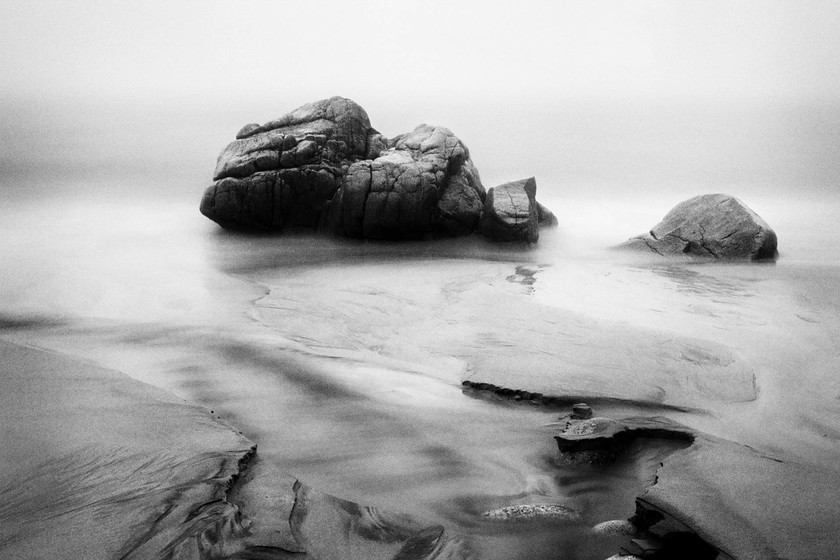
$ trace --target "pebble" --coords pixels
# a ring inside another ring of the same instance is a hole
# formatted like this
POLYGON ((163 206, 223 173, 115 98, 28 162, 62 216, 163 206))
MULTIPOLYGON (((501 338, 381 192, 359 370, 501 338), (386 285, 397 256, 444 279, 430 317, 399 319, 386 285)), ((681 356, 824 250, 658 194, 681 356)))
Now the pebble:
POLYGON ((482 515, 491 519, 506 521, 510 521, 546 519, 561 519, 571 521, 578 521, 581 517, 579 512, 569 507, 557 504, 529 504, 525 505, 517 505, 505 507, 486 512, 482 515))
POLYGON ((632 535, 636 534, 636 528, 633 524, 626 520, 619 520, 613 520, 605 521, 596 525, 592 529, 594 533, 607 535, 632 535))
POLYGON ((588 404, 584 403, 577 403, 572 406, 572 419, 590 419, 593 415, 593 410, 588 404))

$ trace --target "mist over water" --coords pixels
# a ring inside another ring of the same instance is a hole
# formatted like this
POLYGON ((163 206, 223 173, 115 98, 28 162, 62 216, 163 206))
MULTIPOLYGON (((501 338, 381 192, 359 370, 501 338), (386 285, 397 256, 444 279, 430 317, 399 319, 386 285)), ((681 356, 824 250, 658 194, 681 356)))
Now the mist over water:
MULTIPOLYGON (((542 195, 592 198, 649 193, 658 195, 740 190, 747 194, 806 197, 837 196, 840 167, 836 139, 840 126, 840 106, 828 102, 748 100, 626 100, 553 98, 540 94, 520 100, 418 98, 397 104, 373 95, 354 99, 367 109, 372 125, 391 138, 424 123, 446 125, 467 144, 487 186, 535 174, 542 195)), ((0 129, 3 196, 34 196, 41 192, 74 196, 92 192, 106 196, 128 190, 171 197, 196 195, 210 179, 216 156, 245 122, 266 122, 312 99, 258 99, 224 102, 211 98, 174 97, 140 101, 87 101, 5 100, 0 129), (107 179, 111 186, 101 184, 94 178, 107 179), (89 184, 74 184, 74 176, 89 184)), ((323 96, 342 95, 342 91, 328 91, 323 96)))
POLYGON ((460 392, 462 379, 506 356, 522 369, 614 368, 650 334, 680 340, 682 360, 736 359, 755 373, 756 395, 692 377, 669 380, 655 372, 634 371, 627 387, 655 387, 664 402, 690 408, 676 418, 695 428, 815 465, 834 460, 840 432, 836 419, 840 389, 830 374, 837 361, 840 260, 838 111, 827 105, 730 106, 570 103, 396 107, 357 99, 369 111, 373 125, 391 137, 425 121, 446 125, 467 143, 486 187, 535 174, 539 199, 559 216, 558 230, 544 231, 537 247, 497 246, 475 238, 399 244, 352 241, 313 236, 242 235, 223 231, 197 212, 201 192, 210 181, 216 155, 246 121, 266 121, 295 107, 280 101, 233 108, 205 105, 30 107, 3 115, 0 227, 0 318, 7 338, 72 354, 115 369, 213 409, 259 444, 261 459, 319 489, 348 500, 405 511, 475 537, 486 557, 554 558, 559 548, 572 557, 599 559, 615 548, 613 541, 593 541, 581 528, 500 531, 477 520, 484 511, 518 502, 557 502, 583 510, 586 524, 627 517, 661 456, 641 449, 629 462, 589 477, 557 467, 551 437, 557 412, 478 400, 460 392), (704 264, 614 253, 607 248, 652 227, 676 202, 704 192, 727 192, 741 198, 777 231, 781 256, 776 265, 704 264), (535 267, 533 284, 516 277, 518 266, 535 267), (808 381, 800 386, 788 377, 793 369, 808 381))
MULTIPOLYGON (((687 479, 703 491, 680 491, 670 506, 734 546, 743 536, 793 541, 757 557, 832 557, 836 551, 840 434, 840 142, 840 11, 836 2, 585 2, 461 3, 199 1, 122 3, 5 0, 0 21, 0 344, 3 354, 0 399, 0 556, 156 557, 213 518, 233 532, 261 534, 267 519, 293 520, 283 501, 308 502, 299 531, 314 557, 353 560, 393 557, 401 543, 377 541, 361 529, 349 547, 347 523, 373 532, 408 513, 431 538, 442 525, 456 556, 461 545, 490 560, 601 560, 615 554, 623 539, 593 534, 595 523, 632 516, 636 497, 660 477, 648 496, 687 479), (338 94, 367 109, 372 126, 391 138, 424 123, 446 126, 468 146, 486 188, 535 175, 538 197, 560 220, 535 246, 493 244, 478 237, 391 244, 308 235, 249 235, 224 231, 197 211, 219 153, 246 123, 265 123, 306 103, 338 94), (764 218, 778 235, 780 257, 774 264, 704 262, 611 251, 609 247, 648 230, 679 202, 700 193, 733 194, 764 218), (644 440, 613 465, 569 465, 557 453, 558 411, 535 393, 584 399, 603 417, 664 416, 702 434, 691 448, 674 452, 681 444, 644 440), (495 508, 546 503, 580 512, 577 518, 523 524, 495 523, 482 514, 495 508), (260 447, 227 503, 217 500, 220 487, 252 442, 260 447), (521 403, 463 387, 463 380, 526 389, 521 403)), ((229 542, 209 531, 216 558, 229 542)), ((256 558, 269 557, 272 543, 259 541, 256 558)))

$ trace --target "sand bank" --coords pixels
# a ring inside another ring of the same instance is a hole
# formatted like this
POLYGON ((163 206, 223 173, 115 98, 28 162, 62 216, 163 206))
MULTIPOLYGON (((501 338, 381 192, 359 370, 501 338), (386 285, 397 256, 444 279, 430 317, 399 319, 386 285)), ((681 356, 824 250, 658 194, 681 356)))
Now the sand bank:
POLYGON ((212 524, 233 514, 235 509, 224 501, 226 488, 252 444, 235 430, 213 418, 207 410, 187 404, 163 391, 138 382, 122 374, 49 352, 0 341, 0 464, 4 481, 0 486, 0 547, 5 558, 81 558, 90 559, 143 558, 181 546, 212 524))

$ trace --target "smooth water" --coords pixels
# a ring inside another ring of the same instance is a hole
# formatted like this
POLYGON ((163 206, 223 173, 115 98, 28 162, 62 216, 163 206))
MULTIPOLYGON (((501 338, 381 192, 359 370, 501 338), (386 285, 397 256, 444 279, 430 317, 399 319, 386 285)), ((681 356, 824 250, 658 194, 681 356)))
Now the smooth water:
MULTIPOLYGON (((368 505, 406 512, 473 537, 476 549, 488 558, 602 558, 616 547, 610 539, 591 539, 585 526, 632 515, 634 498, 651 480, 662 454, 654 448, 612 468, 581 471, 556 463, 552 425, 559 411, 478 399, 462 393, 460 382, 486 364, 485 356, 526 372, 544 367, 598 367, 633 362, 636 342, 651 332, 719 344, 750 365, 755 375, 756 397, 730 399, 728 386, 688 379, 662 389, 679 403, 691 399, 691 411, 671 416, 694 427, 805 463, 826 464, 836 459, 840 429, 837 419, 840 388, 832 373, 840 361, 834 342, 840 329, 840 265, 818 259, 809 245, 786 246, 787 230, 778 227, 783 256, 776 265, 675 262, 614 253, 596 248, 607 239, 575 238, 567 228, 545 233, 538 248, 496 246, 473 238, 409 244, 372 243, 299 236, 281 238, 224 233, 202 219, 191 205, 86 201, 73 204, 23 204, 3 212, 2 299, 4 337, 76 355, 119 370, 209 408, 259 444, 259 457, 324 492, 368 505), (482 512, 514 503, 564 504, 584 513, 582 524, 497 527, 482 520, 482 512), (627 339, 611 338, 596 356, 587 349, 612 328, 627 339), (522 282, 516 267, 532 267, 534 281, 522 282)), ((659 384, 659 373, 631 369, 633 385, 659 384)), ((624 380, 618 370, 603 391, 620 393, 624 380)), ((708 349, 700 342, 686 360, 706 360, 708 349)), ((600 411, 612 414, 639 413, 631 405, 600 411)), ((825 236, 834 224, 809 220, 825 236)))
MULTIPOLYGON (((690 183, 615 186, 628 154, 600 181, 584 163, 567 161, 576 182, 567 184, 562 168, 550 165, 556 144, 537 151, 538 197, 559 216, 560 228, 544 232, 537 247, 491 244, 475 238, 399 244, 352 241, 311 236, 256 236, 224 232, 197 213, 200 192, 214 156, 227 138, 199 120, 178 130, 197 141, 179 154, 183 138, 174 132, 146 154, 143 127, 129 116, 116 123, 133 131, 116 133, 114 125, 79 126, 74 140, 52 138, 55 166, 28 170, 26 157, 9 158, 0 213, 0 323, 4 338, 71 354, 118 370, 204 406, 259 444, 259 458, 324 492, 356 502, 406 512, 470 537, 476 550, 486 558, 605 558, 616 551, 612 539, 592 539, 587 526, 632 515, 634 498, 651 481, 664 449, 641 449, 616 467, 579 470, 557 463, 553 435, 559 410, 478 398, 462 391, 461 380, 487 374, 503 380, 560 379, 576 394, 661 403, 659 412, 709 434, 743 443, 770 455, 833 469, 840 449, 840 354, 835 341, 840 337, 840 204, 826 187, 721 189, 744 198, 779 234, 781 256, 775 265, 700 263, 617 253, 605 249, 653 226, 675 204, 698 191, 690 183), (581 523, 499 527, 484 520, 483 511, 514 504, 547 502, 569 506, 583 513, 581 523), (737 377, 706 376, 707 371, 727 371, 731 363, 737 377)), ((667 145, 677 129, 637 145, 650 148, 628 173, 655 161, 661 148, 675 165, 683 148, 667 145)), ((472 143, 478 165, 490 147, 516 140, 489 136, 472 143)), ((490 187, 505 173, 520 173, 495 160, 482 175, 490 187)), ((596 410, 610 415, 639 414, 641 409, 627 401, 596 410)), ((604 154, 584 141, 578 154, 604 154)), ((586 126, 569 129, 586 139, 586 126)))

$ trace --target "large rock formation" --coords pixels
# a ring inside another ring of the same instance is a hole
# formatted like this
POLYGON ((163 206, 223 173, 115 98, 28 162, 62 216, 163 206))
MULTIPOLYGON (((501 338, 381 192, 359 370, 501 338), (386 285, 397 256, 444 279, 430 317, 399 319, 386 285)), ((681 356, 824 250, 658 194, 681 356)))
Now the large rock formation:
POLYGON ((632 238, 618 248, 639 249, 665 255, 686 254, 692 256, 722 259, 742 259, 759 260, 774 259, 777 255, 777 236, 766 222, 737 198, 724 194, 708 194, 692 198, 677 205, 648 233, 632 238))
POLYGON ((352 162, 375 155, 386 146, 380 134, 370 126, 368 116, 362 108, 350 100, 334 97, 303 106, 280 118, 263 125, 246 125, 237 135, 237 139, 226 147, 219 157, 214 175, 216 182, 205 191, 200 208, 203 214, 223 226, 249 229, 280 230, 286 227, 317 227, 325 207, 343 184, 343 179, 352 162))
MULTIPOLYGON (((373 129, 364 110, 351 100, 335 97, 306 105, 265 125, 247 124, 219 156, 214 176, 215 183, 206 189, 200 207, 201 212, 224 227, 263 230, 282 230, 288 228, 316 228, 351 237, 390 239, 466 235, 478 230, 485 204, 486 193, 466 146, 445 127, 421 125, 411 132, 389 140, 373 129)), ((544 215, 546 225, 552 225, 553 215, 534 200, 535 184, 531 178, 530 193, 524 207, 530 221, 524 226, 516 225, 514 234, 496 235, 497 228, 491 229, 491 237, 502 240, 521 239, 536 241, 536 221, 544 215)), ((518 224, 517 210, 509 212, 493 203, 490 208, 497 215, 508 215, 508 222, 518 224)))

